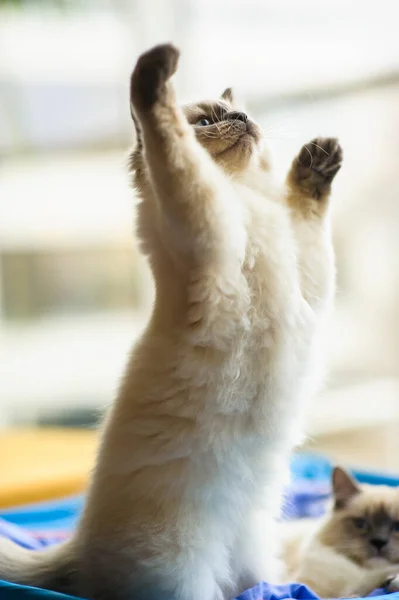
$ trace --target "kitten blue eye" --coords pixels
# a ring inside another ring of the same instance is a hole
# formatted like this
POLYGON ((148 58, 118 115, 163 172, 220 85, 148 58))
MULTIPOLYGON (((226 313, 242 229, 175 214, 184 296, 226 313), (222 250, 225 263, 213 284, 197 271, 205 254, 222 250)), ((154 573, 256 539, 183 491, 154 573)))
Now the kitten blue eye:
POLYGON ((200 118, 194 125, 202 127, 210 125, 211 123, 208 119, 204 118, 200 118))
POLYGON ((357 529, 363 530, 367 527, 367 523, 366 519, 362 518, 353 518, 352 522, 357 529))
POLYGON ((399 532, 399 521, 395 521, 393 524, 393 529, 395 532, 399 532))

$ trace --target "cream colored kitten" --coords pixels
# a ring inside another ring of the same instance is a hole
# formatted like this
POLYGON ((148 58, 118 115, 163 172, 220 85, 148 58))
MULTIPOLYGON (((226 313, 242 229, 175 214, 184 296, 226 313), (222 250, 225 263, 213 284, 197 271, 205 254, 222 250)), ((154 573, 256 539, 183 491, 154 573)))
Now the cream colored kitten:
POLYGON ((137 143, 131 158, 134 184, 139 196, 138 233, 155 279, 156 297, 150 322, 132 353, 115 403, 106 421, 84 513, 73 539, 57 549, 35 554, 11 546, 0 553, 0 577, 78 594, 97 600, 218 600, 232 597, 262 579, 277 580, 279 571, 272 551, 274 516, 279 508, 289 452, 299 438, 304 402, 314 390, 313 372, 317 333, 333 295, 334 273, 328 210, 330 185, 341 164, 342 152, 336 140, 320 138, 303 147, 292 165, 285 189, 273 187, 260 129, 247 115, 234 108, 230 89, 219 100, 178 108, 170 80, 177 67, 178 51, 169 44, 156 47, 140 57, 131 79, 131 107, 137 130, 137 143))
POLYGON ((305 583, 322 597, 366 596, 378 587, 386 587, 390 591, 399 591, 399 489, 382 486, 371 486, 360 488, 347 472, 337 467, 333 473, 334 507, 325 518, 285 524, 284 560, 286 567, 285 580, 305 583))

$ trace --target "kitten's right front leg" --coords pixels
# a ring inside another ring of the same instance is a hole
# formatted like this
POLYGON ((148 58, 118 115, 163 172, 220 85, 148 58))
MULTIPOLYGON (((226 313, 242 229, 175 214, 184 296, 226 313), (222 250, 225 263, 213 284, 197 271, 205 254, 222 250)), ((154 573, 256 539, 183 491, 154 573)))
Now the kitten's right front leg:
POLYGON ((144 162, 150 187, 155 201, 155 214, 150 225, 156 230, 163 252, 172 258, 176 269, 170 269, 168 277, 173 277, 173 272, 178 273, 177 287, 182 281, 186 289, 187 307, 187 323, 195 338, 197 344, 206 345, 210 342, 224 348, 230 344, 231 336, 238 326, 246 326, 245 316, 246 306, 240 305, 248 297, 243 289, 246 285, 241 269, 245 253, 246 238, 241 207, 231 183, 205 150, 197 141, 193 130, 176 102, 173 89, 169 80, 176 70, 178 59, 178 52, 173 46, 166 44, 154 48, 140 57, 132 75, 131 84, 131 101, 133 113, 139 124, 144 162))
POLYGON ((221 170, 197 141, 193 130, 176 101, 170 79, 177 69, 179 51, 169 43, 156 47, 140 56, 131 78, 131 104, 134 117, 138 120, 143 147, 145 163, 151 186, 158 201, 160 234, 167 237, 168 248, 202 262, 212 260, 214 265, 227 250, 231 253, 243 252, 244 238, 239 204, 234 199, 234 190, 221 170))

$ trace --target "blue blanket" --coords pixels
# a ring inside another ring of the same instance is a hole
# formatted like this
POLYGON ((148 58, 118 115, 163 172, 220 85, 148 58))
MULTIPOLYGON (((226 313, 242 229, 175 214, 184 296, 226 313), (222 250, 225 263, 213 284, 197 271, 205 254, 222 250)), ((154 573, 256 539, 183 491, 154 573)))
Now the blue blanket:
MULTIPOLYGON (((80 495, 58 501, 48 502, 17 509, 3 511, 0 515, 0 534, 29 549, 39 549, 67 538, 74 529, 82 507, 83 499, 80 495)), ((295 455, 291 463, 292 483, 287 491, 282 511, 283 517, 287 519, 308 516, 316 516, 322 514, 330 492, 330 483, 331 465, 327 460, 321 457, 305 455, 295 455)), ((294 583, 289 585, 275 586, 262 582, 255 587, 241 594, 236 600, 284 600, 289 598, 298 599, 319 600, 317 596, 305 586, 294 583)), ((66 600, 71 597, 39 589, 16 585, 0 581, 0 600, 66 600)), ((354 470, 353 473, 360 482, 378 484, 399 485, 399 477, 354 470)), ((388 595, 384 595, 383 590, 376 590, 371 596, 388 600, 388 595)), ((399 593, 389 595, 389 600, 399 600, 399 593)))

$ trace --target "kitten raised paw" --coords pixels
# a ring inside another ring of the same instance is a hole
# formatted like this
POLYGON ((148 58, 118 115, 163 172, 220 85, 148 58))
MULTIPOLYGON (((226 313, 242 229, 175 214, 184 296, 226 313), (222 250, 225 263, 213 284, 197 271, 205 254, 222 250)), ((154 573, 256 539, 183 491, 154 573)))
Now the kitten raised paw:
POLYGON ((176 71, 180 52, 171 44, 163 44, 155 47, 140 56, 132 75, 130 92, 132 105, 137 109, 150 109, 156 102, 161 100, 166 94, 166 83, 176 71))
POLYGON ((336 138, 320 138, 314 138, 311 142, 304 145, 292 165, 290 175, 291 186, 293 183, 304 194, 318 200, 329 193, 331 184, 342 165, 343 155, 341 146, 336 138))

